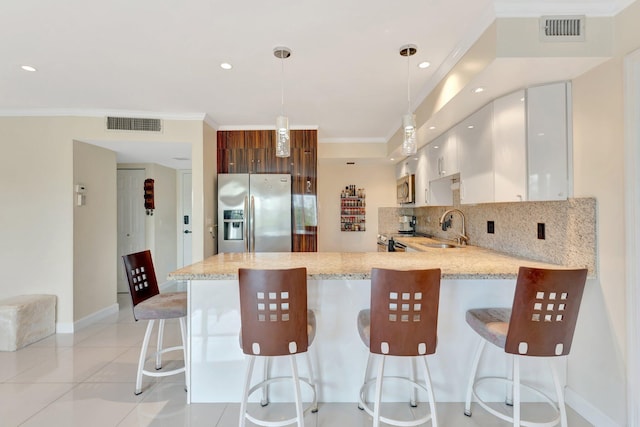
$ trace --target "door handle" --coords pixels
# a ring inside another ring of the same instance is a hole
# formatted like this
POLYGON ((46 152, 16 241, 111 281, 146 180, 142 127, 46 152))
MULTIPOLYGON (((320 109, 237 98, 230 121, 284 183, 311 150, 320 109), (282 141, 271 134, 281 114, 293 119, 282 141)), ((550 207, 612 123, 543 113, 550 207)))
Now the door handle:
POLYGON ((190 234, 193 232, 189 230, 184 230, 184 234, 190 234))
POLYGON ((249 252, 249 228, 250 224, 249 220, 248 203, 248 196, 244 196, 244 209, 243 213, 244 229, 244 240, 245 252, 249 252))
POLYGON ((251 220, 250 218, 251 234, 251 247, 250 252, 255 252, 255 201, 254 196, 251 196, 250 207, 250 212, 251 220))

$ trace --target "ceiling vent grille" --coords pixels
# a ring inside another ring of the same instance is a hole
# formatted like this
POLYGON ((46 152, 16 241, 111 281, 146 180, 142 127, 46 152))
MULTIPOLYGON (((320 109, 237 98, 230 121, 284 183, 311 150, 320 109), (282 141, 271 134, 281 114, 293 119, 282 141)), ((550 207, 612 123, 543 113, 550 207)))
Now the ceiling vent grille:
POLYGON ((585 41, 585 16, 544 16, 540 18, 540 37, 542 41, 557 41, 561 42, 574 41, 585 41))
POLYGON ((148 132, 162 132, 162 122, 160 119, 140 118, 118 117, 107 117, 107 130, 137 131, 148 132))

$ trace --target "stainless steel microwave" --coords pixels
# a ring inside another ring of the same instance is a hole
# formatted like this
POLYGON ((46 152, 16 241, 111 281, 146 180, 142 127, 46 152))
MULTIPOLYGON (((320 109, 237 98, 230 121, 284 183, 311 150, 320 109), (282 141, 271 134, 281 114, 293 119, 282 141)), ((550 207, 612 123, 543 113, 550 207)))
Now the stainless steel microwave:
POLYGON ((411 174, 412 175, 407 175, 397 180, 397 204, 409 204, 415 202, 415 175, 411 174))

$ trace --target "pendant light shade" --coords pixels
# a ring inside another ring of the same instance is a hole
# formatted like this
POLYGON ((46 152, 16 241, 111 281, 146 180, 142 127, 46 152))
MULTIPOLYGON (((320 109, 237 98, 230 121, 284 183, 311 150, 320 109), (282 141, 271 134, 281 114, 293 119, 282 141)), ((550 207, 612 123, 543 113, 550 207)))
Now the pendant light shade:
POLYGON ((416 154, 417 150, 415 114, 405 114, 403 117, 403 135, 402 154, 406 156, 416 154))
POLYGON ((275 56, 281 60, 281 115, 277 116, 276 121, 276 157, 290 157, 290 133, 288 119, 284 113, 284 59, 291 57, 291 50, 285 47, 276 47, 273 52, 275 56))
POLYGON ((414 155, 417 151, 416 128, 416 122, 415 115, 411 111, 410 84, 410 57, 417 52, 417 46, 409 44, 411 45, 405 45, 400 48, 400 56, 407 56, 407 92, 408 112, 402 117, 403 134, 402 155, 407 156, 414 155))
POLYGON ((290 157, 290 133, 288 121, 288 117, 280 115, 276 119, 276 157, 290 157))

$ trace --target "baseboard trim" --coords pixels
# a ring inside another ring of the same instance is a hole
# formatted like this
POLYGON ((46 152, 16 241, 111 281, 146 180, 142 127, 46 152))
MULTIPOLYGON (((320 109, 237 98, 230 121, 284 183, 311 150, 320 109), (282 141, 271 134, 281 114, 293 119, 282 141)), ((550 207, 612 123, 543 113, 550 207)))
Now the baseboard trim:
POLYGON ((118 313, 119 309, 119 305, 117 303, 97 311, 87 316, 72 323, 66 322, 60 322, 56 323, 56 333, 72 333, 97 322, 107 317, 118 313))
POLYGON ((73 333, 74 331, 74 327, 73 323, 69 322, 58 322, 56 323, 55 332, 58 333, 62 334, 69 333, 73 333))
POLYGON ((566 404, 576 411, 582 417, 595 426, 602 427, 624 427, 617 423, 589 402, 568 387, 565 388, 565 398, 566 404))

